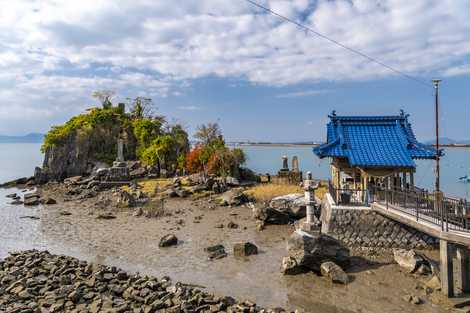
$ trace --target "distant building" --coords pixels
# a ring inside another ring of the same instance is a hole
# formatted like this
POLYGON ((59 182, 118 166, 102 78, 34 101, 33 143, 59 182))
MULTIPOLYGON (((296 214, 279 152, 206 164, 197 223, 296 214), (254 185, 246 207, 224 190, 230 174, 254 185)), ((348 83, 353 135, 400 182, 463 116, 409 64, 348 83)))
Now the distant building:
POLYGON ((401 189, 414 189, 414 174, 416 170, 415 159, 435 159, 436 150, 417 141, 407 117, 402 111, 400 115, 390 116, 337 116, 334 111, 329 115, 330 121, 327 125, 327 142, 313 149, 314 153, 320 158, 331 157, 331 187, 335 189, 334 196, 338 203, 339 197, 346 197, 348 201, 364 202, 368 190, 371 185, 401 189))

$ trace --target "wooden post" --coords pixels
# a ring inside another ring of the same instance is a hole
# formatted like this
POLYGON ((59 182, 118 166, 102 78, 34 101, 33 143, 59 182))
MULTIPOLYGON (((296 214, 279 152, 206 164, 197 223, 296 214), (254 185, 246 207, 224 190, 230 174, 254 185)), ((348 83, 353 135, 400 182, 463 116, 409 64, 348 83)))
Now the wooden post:
POLYGON ((410 188, 413 192, 415 190, 414 185, 414 172, 412 172, 414 171, 410 172, 410 188))
POLYGON ((467 247, 457 247, 456 251, 457 261, 456 267, 457 281, 457 289, 464 293, 470 292, 470 275, 469 256, 469 252, 467 247))
POLYGON ((454 297, 454 290, 453 267, 453 255, 452 246, 447 240, 440 239, 440 260, 441 288, 443 294, 449 297, 454 297))

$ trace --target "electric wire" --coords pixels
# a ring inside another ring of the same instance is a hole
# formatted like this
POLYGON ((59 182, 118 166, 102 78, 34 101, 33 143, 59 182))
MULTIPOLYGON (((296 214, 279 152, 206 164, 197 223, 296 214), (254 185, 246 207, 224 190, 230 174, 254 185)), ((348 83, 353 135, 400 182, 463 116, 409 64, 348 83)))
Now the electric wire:
POLYGON ((360 51, 356 49, 350 47, 315 30, 309 27, 294 20, 274 11, 269 8, 262 5, 252 0, 244 0, 247 2, 265 11, 286 21, 293 24, 307 32, 311 33, 350 52, 358 55, 391 71, 396 74, 420 84, 427 87, 433 87, 433 85, 423 80, 419 79, 404 72, 386 64, 383 62, 360 51))

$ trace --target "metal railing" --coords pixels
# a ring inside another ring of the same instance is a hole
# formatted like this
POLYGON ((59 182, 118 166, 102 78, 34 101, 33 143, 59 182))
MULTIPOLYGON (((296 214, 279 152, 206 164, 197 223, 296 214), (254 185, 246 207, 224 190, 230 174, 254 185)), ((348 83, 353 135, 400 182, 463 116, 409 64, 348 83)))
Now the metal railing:
POLYGON ((329 192, 336 204, 341 205, 362 206, 367 205, 367 197, 366 195, 367 191, 361 189, 347 188, 337 188, 329 181, 329 192))
POLYGON ((418 222, 423 221, 440 226, 443 231, 455 230, 457 231, 470 232, 470 202, 464 199, 458 199, 446 197, 442 194, 438 194, 422 189, 417 188, 411 189, 404 189, 384 188, 373 186, 366 190, 345 188, 336 188, 330 181, 329 186, 329 192, 333 199, 337 205, 349 205, 353 206, 362 205, 369 205, 369 203, 376 202, 386 206, 387 209, 392 208, 414 217, 418 222))
POLYGON ((467 200, 461 199, 457 199, 446 197, 441 194, 432 193, 425 190, 416 189, 414 190, 387 189, 374 187, 370 189, 370 196, 371 200, 385 205, 387 209, 391 206, 395 209, 407 214, 411 215, 416 218, 416 221, 425 221, 440 226, 443 231, 453 230, 470 232, 470 204, 467 200))

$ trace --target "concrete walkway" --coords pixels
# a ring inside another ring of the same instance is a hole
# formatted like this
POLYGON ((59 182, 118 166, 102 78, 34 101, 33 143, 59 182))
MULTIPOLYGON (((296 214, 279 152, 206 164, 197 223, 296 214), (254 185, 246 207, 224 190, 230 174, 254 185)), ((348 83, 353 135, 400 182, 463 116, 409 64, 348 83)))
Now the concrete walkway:
POLYGON ((449 297, 453 297, 456 291, 466 293, 470 292, 470 233, 454 230, 452 226, 457 226, 449 224, 449 231, 442 231, 442 225, 437 225, 431 222, 431 217, 422 214, 417 221, 414 209, 407 209, 395 206, 389 204, 388 206, 383 203, 374 202, 370 207, 379 213, 403 224, 407 225, 431 236, 439 238, 440 242, 440 276, 442 292, 449 297))

